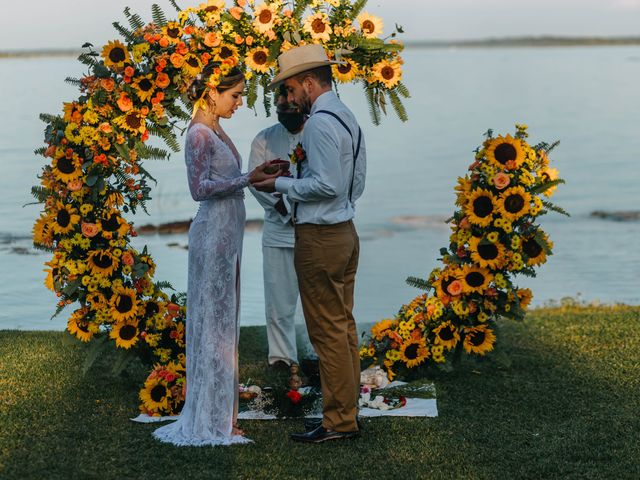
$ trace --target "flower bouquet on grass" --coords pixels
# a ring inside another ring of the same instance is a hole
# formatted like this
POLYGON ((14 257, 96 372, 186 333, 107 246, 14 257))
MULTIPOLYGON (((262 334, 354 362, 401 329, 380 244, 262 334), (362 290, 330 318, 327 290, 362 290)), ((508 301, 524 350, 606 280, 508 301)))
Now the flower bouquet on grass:
POLYGON ((517 124, 515 135, 494 136, 491 130, 486 133, 486 139, 476 151, 474 160, 466 176, 458 179, 456 204, 458 208, 449 220, 452 232, 449 246, 440 250, 442 265, 432 270, 427 280, 414 277, 407 279, 408 284, 428 291, 401 307, 395 317, 383 320, 375 324, 361 347, 360 354, 362 359, 385 369, 389 379, 421 377, 430 365, 445 366, 463 354, 483 356, 492 351, 496 341, 496 330, 502 318, 522 319, 533 296, 531 290, 517 287, 514 282, 516 275, 535 276, 535 268, 543 264, 552 253, 553 243, 537 222, 540 217, 550 212, 567 213, 548 200, 562 180, 558 178, 558 171, 550 166, 548 154, 557 144, 540 143, 534 146, 527 144, 527 126, 517 124))

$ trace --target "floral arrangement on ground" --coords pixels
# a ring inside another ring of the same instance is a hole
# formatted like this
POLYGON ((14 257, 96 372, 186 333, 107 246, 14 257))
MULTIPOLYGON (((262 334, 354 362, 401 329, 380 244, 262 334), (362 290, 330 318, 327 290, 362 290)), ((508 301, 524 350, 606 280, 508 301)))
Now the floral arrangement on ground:
POLYGON ((535 268, 546 262, 554 245, 536 221, 550 211, 568 215, 564 210, 543 197, 550 197, 563 180, 558 177, 558 171, 550 167, 549 152, 559 144, 542 143, 532 146, 527 143, 528 134, 526 125, 516 125, 515 135, 494 136, 490 129, 486 134, 486 140, 475 152, 475 157, 467 175, 458 179, 456 204, 458 208, 449 220, 452 232, 449 246, 440 250, 442 266, 432 270, 427 279, 412 277, 406 280, 409 284, 427 291, 401 307, 394 318, 384 319, 373 326, 361 346, 360 355, 364 362, 377 365, 385 369, 389 379, 420 377, 431 366, 450 367, 451 361, 464 354, 483 356, 494 349, 498 324, 502 318, 522 319, 533 297, 531 290, 517 287, 514 282, 516 275, 536 276, 535 268))
POLYGON ((168 159, 169 151, 149 144, 151 136, 162 140, 171 152, 179 152, 178 134, 191 116, 191 106, 186 97, 186 90, 207 64, 217 65, 207 84, 213 89, 233 66, 245 71, 248 105, 255 108, 260 86, 267 115, 271 106, 271 94, 266 87, 274 74, 278 54, 305 42, 323 44, 330 57, 343 60, 344 64, 333 66, 336 82, 362 82, 376 124, 389 101, 402 120, 407 118, 400 98, 410 96, 402 81, 402 45, 395 40, 396 32, 382 39, 383 21, 363 11, 367 0, 332 0, 266 1, 256 5, 253 0, 235 0, 228 9, 224 0, 212 0, 183 10, 170 0, 177 12, 177 20, 169 20, 159 5, 152 5, 153 22, 146 24, 139 15, 124 9, 129 26, 113 23, 123 39, 110 41, 97 51, 88 42, 79 59, 89 70, 83 77, 66 79, 80 90, 78 99, 64 103, 62 115, 43 114, 46 145, 35 151, 49 160, 39 175, 40 185, 32 187, 33 196, 45 206, 33 229, 34 247, 52 252, 52 259, 47 262, 45 285, 59 297, 55 316, 70 304, 78 305, 68 318, 68 331, 83 342, 108 337, 123 354, 133 352, 154 368, 140 393, 142 411, 154 416, 178 414, 183 398, 185 355, 185 295, 173 293, 169 282, 154 281, 155 262, 145 246, 141 251, 130 244, 136 228, 123 215, 146 208, 145 202, 151 198, 153 179, 142 160, 168 159))

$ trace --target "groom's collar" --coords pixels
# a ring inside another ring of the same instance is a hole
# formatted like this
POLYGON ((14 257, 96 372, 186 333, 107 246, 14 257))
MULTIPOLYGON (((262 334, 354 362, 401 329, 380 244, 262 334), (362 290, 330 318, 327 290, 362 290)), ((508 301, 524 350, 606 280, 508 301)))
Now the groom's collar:
POLYGON ((320 95, 316 100, 312 106, 310 113, 312 115, 319 110, 325 109, 332 104, 334 100, 338 98, 336 94, 332 89, 320 95))

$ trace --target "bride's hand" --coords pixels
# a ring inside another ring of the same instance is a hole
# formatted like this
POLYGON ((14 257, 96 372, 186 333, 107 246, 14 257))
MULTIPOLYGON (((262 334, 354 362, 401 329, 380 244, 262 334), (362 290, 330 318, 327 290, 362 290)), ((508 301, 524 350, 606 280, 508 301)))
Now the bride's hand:
POLYGON ((274 173, 268 173, 264 170, 271 166, 272 166, 272 161, 268 161, 254 168, 250 173, 249 180, 252 185, 259 183, 263 183, 268 180, 274 179, 278 177, 283 175, 283 171, 281 169, 277 169, 274 173))

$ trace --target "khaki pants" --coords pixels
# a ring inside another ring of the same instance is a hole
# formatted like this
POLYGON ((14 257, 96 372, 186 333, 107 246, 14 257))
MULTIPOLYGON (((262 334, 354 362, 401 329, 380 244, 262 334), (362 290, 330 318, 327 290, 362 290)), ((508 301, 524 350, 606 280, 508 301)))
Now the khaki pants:
POLYGON ((294 259, 303 310, 310 340, 319 358, 323 403, 323 426, 328 429, 344 432, 358 431, 356 420, 360 380, 360 366, 357 331, 353 314, 355 277, 359 259, 359 239, 352 221, 331 225, 300 224, 296 226, 295 255, 294 259))

